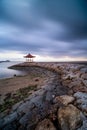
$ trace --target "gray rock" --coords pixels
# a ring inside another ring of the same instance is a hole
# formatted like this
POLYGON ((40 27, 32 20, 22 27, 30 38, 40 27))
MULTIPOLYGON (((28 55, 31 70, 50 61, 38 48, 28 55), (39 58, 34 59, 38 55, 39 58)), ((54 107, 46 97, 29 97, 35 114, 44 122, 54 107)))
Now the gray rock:
POLYGON ((85 120, 84 122, 83 120, 83 125, 79 128, 76 130, 87 130, 87 120, 85 120))
POLYGON ((87 99, 87 93, 79 92, 78 92, 74 94, 74 97, 78 99, 83 99, 81 100, 87 99))
POLYGON ((81 68, 80 71, 84 73, 87 73, 87 68, 85 67, 86 68, 81 68))
POLYGON ((18 116, 16 112, 15 112, 11 114, 10 115, 5 117, 5 118, 1 120, 0 126, 1 128, 6 125, 12 122, 17 119, 18 116))
POLYGON ((12 106, 12 111, 16 111, 18 108, 23 102, 22 100, 21 102, 19 102, 12 106))
POLYGON ((82 80, 83 84, 87 87, 87 80, 82 80))
POLYGON ((46 97, 46 101, 52 101, 53 97, 52 96, 52 92, 48 91, 47 90, 46 97))
POLYGON ((86 112, 87 114, 87 93, 78 92, 74 94, 74 96, 76 99, 76 103, 77 105, 81 110, 86 112))

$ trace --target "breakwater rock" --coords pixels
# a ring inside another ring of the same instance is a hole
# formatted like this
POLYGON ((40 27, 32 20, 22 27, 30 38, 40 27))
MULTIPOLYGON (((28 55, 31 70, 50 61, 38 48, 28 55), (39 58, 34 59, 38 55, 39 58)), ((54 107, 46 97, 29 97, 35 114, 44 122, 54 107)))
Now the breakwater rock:
POLYGON ((87 65, 85 64, 77 64, 71 63, 73 64, 67 63, 24 63, 16 65, 15 65, 9 68, 14 69, 19 69, 28 71, 30 66, 32 66, 34 70, 35 67, 41 68, 46 70, 43 70, 49 72, 49 75, 47 75, 47 80, 45 85, 41 86, 39 90, 36 91, 32 94, 26 99, 14 105, 11 109, 8 115, 4 116, 2 112, 0 118, 0 128, 3 130, 38 130, 45 130, 43 129, 50 130, 86 130, 87 128, 87 117, 86 119, 87 113, 87 100, 86 102, 87 94, 87 65))

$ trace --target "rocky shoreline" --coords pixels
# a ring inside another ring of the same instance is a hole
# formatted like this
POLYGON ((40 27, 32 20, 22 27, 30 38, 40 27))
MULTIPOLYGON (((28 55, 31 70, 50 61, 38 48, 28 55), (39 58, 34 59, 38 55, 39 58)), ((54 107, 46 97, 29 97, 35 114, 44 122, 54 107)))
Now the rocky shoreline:
POLYGON ((0 63, 6 62, 10 62, 10 60, 6 60, 4 61, 0 61, 0 63))
POLYGON ((4 116, 3 117, 3 113, 0 113, 1 114, 0 125, 1 130, 87 130, 87 64, 78 64, 70 63, 72 64, 66 63, 24 63, 16 65, 15 65, 9 68, 14 69, 22 69, 20 70, 26 69, 26 71, 31 67, 45 68, 44 72, 47 70, 46 74, 49 73, 47 76, 47 80, 45 84, 41 86, 40 87, 39 89, 34 92, 28 97, 25 100, 18 103, 13 106, 10 111, 8 115, 4 116))

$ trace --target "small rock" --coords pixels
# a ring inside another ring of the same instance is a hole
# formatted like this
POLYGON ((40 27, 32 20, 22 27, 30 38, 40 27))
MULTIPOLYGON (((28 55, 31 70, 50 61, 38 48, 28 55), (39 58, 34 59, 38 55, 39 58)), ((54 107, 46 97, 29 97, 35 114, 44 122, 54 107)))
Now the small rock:
POLYGON ((80 126, 82 122, 80 110, 78 110, 75 106, 71 105, 66 106, 68 107, 59 108, 58 113, 58 118, 61 129, 62 130, 76 130, 76 128, 80 127, 80 126))
POLYGON ((49 119, 45 119, 39 123, 38 124, 35 129, 36 130, 56 130, 56 129, 53 124, 49 119))

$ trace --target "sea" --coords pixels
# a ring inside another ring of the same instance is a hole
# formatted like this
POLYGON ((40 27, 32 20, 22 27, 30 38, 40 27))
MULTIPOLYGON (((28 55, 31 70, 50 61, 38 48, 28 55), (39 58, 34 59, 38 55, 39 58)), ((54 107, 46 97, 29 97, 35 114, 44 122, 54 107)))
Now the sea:
POLYGON ((0 65, 0 79, 9 78, 13 77, 15 75, 19 76, 20 75, 25 75, 26 73, 20 70, 9 69, 8 67, 9 67, 16 64, 20 63, 22 62, 16 61, 11 61, 9 62, 1 62, 0 65))

